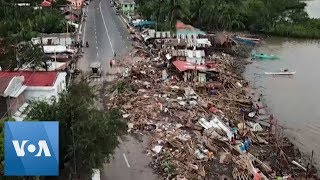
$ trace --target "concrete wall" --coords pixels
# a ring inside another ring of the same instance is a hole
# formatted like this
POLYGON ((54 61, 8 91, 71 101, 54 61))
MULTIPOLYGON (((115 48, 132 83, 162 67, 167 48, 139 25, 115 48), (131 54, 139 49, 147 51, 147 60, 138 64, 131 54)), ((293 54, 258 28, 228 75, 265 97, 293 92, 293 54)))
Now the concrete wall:
POLYGON ((25 97, 23 93, 21 93, 18 97, 14 98, 11 97, 9 101, 9 97, 8 100, 9 104, 8 102, 10 108, 9 111, 9 116, 15 115, 14 114, 26 101, 25 97))
POLYGON ((26 101, 25 97, 23 93, 22 93, 17 97, 4 97, 0 96, 0 118, 6 114, 6 116, 12 116, 26 101), (5 113, 9 112, 8 113, 8 114, 5 113))
POLYGON ((50 98, 54 98, 52 97, 58 98, 60 93, 66 90, 66 72, 60 72, 55 82, 54 86, 45 87, 41 87, 29 86, 24 92, 24 94, 27 100, 33 101, 34 100, 50 100, 50 98))

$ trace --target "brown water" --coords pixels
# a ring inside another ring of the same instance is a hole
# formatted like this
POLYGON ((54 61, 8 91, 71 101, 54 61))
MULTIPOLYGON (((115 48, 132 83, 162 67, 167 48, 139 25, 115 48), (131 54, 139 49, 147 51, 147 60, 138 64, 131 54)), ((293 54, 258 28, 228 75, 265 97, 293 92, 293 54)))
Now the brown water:
MULTIPOLYGON (((320 168, 320 82, 320 41, 313 41, 282 38, 270 38, 256 51, 277 55, 282 58, 278 60, 271 60, 255 61, 247 67, 246 77, 253 82, 265 96, 266 103, 279 121, 279 123, 287 128, 285 132, 304 154, 310 155, 313 149, 315 160, 320 168), (297 72, 293 77, 282 77, 278 76, 264 75, 264 72, 278 71, 278 70, 286 68, 297 72)), ((308 6, 306 9, 310 16, 317 18, 320 17, 320 0, 307 1, 308 6)))

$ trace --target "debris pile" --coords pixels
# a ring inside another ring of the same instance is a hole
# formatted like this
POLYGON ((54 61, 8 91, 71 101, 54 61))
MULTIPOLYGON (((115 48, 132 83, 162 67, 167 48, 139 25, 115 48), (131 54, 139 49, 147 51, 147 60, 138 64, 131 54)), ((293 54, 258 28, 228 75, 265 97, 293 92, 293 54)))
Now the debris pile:
POLYGON ((262 97, 249 87, 249 83, 243 80, 240 74, 236 72, 237 67, 246 63, 244 60, 240 60, 224 53, 214 52, 206 57, 207 64, 214 63, 217 68, 214 72, 205 72, 206 76, 204 81, 199 82, 197 69, 189 70, 190 78, 184 78, 181 72, 172 65, 173 58, 167 56, 169 50, 149 45, 145 45, 140 38, 134 37, 134 49, 129 55, 116 65, 127 68, 126 75, 121 77, 108 90, 106 107, 110 109, 120 107, 123 113, 123 118, 127 120, 129 132, 138 132, 152 135, 148 152, 154 157, 151 165, 162 177, 170 179, 219 179, 223 177, 234 179, 251 179, 258 176, 262 179, 270 179, 280 176, 305 176, 307 171, 310 178, 315 173, 307 164, 299 159, 299 153, 287 139, 279 136, 272 118, 262 105, 262 97))

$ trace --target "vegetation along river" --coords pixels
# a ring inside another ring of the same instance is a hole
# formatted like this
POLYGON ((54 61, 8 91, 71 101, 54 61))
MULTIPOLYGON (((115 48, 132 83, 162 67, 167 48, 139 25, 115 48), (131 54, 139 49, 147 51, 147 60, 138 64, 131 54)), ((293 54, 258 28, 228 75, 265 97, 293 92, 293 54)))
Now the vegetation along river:
MULTIPOLYGON (((317 167, 320 167, 320 85, 319 81, 320 75, 320 59, 319 55, 320 49, 320 40, 308 40, 281 38, 269 38, 255 51, 278 55, 282 58, 278 60, 271 60, 255 61, 247 67, 245 75, 251 82, 255 82, 255 86, 259 88, 265 96, 266 103, 277 119, 278 123, 286 127, 285 132, 304 154, 311 155, 311 151, 314 150, 314 161, 317 162, 317 167), (278 76, 264 75, 264 72, 276 71, 287 68, 297 72, 293 77, 282 77, 278 76)), ((306 10, 311 17, 320 18, 320 0, 308 1, 306 10)))

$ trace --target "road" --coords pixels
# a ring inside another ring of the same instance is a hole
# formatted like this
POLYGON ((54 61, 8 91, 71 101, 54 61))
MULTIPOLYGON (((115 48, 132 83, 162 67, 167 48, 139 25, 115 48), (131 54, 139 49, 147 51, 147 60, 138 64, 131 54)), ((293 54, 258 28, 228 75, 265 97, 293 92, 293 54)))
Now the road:
MULTIPOLYGON (((126 28, 126 24, 121 17, 116 15, 114 9, 110 5, 109 0, 94 0, 84 9, 87 16, 84 23, 82 25, 82 40, 84 44, 87 40, 90 46, 84 49, 84 54, 83 58, 79 59, 77 65, 78 68, 84 71, 88 71, 91 62, 97 61, 101 62, 103 75, 101 79, 97 79, 99 82, 108 81, 107 73, 111 73, 115 68, 109 68, 109 61, 113 58, 113 54, 116 52, 117 56, 127 52, 132 47, 129 38, 129 34, 126 28)), ((146 139, 143 144, 129 135, 125 140, 120 140, 121 143, 115 151, 115 153, 109 163, 106 163, 101 173, 101 180, 154 180, 159 179, 152 171, 152 170, 148 165, 151 159, 146 155, 143 152, 146 147, 146 139)))
POLYGON ((101 81, 105 80, 107 73, 113 70, 109 66, 109 62, 113 57, 115 52, 118 56, 126 52, 131 48, 130 45, 129 34, 126 28, 125 21, 117 15, 115 13, 114 9, 110 6, 110 2, 106 0, 93 0, 85 9, 85 13, 87 16, 84 23, 83 22, 82 39, 83 43, 88 42, 90 47, 84 49, 84 56, 79 60, 77 65, 80 69, 84 71, 88 71, 91 62, 95 62, 97 61, 101 62, 103 75, 101 81))

